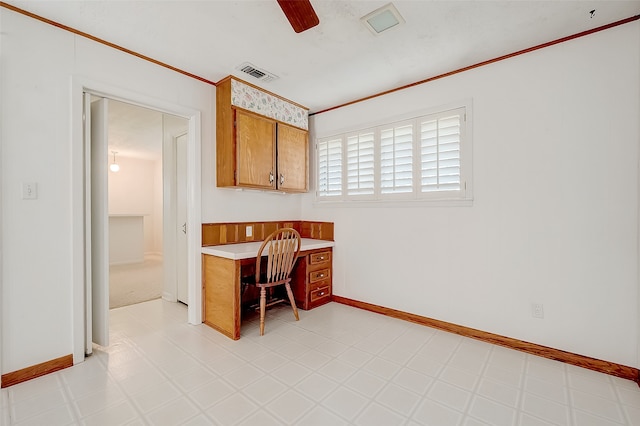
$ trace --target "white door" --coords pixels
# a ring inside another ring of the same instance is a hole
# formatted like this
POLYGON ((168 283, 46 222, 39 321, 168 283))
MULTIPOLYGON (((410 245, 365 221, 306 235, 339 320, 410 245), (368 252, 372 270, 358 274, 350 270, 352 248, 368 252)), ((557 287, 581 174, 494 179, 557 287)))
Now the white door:
POLYGON ((188 305, 187 254, 187 202, 187 135, 185 134, 176 138, 176 215, 178 227, 177 232, 176 243, 177 300, 188 305))
MULTIPOLYGON (((85 174, 85 197, 86 201, 85 222, 85 230, 86 236, 85 243, 87 279, 86 288, 87 296, 85 300, 87 313, 86 324, 86 353, 91 353, 91 341, 104 347, 109 344, 109 266, 108 207, 108 178, 107 174, 108 156, 108 100, 103 97, 93 102, 85 100, 85 106, 90 102, 90 108, 85 108, 86 124, 91 128, 87 130, 85 140, 85 161, 86 165, 85 174)), ((90 94, 85 94, 85 99, 90 98, 90 94)))

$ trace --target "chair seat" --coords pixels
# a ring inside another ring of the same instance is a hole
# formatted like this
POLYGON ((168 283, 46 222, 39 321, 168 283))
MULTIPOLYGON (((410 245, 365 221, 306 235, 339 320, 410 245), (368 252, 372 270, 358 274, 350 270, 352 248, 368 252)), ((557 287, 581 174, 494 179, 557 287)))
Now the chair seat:
POLYGON ((242 277, 241 281, 243 285, 252 285, 260 288, 263 287, 267 288, 284 284, 291 281, 290 277, 280 280, 271 282, 267 282, 266 275, 261 277, 259 282, 256 282, 255 276, 250 276, 242 277))
MULTIPOLYGON (((241 284, 242 282, 242 295, 244 295, 248 286, 253 286, 257 288, 270 288, 285 284, 285 281, 290 281, 290 279, 271 283, 262 283, 266 280, 266 276, 261 278, 261 282, 256 283, 255 276, 250 276, 242 277, 241 284)), ((267 292, 266 306, 264 307, 268 308, 277 304, 289 302, 286 297, 278 297, 281 295, 274 295, 273 292, 267 292)), ((259 299, 250 299, 248 304, 244 308, 260 310, 259 299)))

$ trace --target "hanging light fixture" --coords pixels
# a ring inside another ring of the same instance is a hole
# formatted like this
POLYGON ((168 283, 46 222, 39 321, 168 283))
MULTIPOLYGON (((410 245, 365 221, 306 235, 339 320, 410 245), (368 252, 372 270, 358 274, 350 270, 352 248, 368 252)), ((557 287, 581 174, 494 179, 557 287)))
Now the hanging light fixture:
POLYGON ((113 155, 113 162, 109 167, 112 172, 117 172, 120 170, 120 166, 116 163, 115 154, 116 156, 117 151, 111 151, 113 155))

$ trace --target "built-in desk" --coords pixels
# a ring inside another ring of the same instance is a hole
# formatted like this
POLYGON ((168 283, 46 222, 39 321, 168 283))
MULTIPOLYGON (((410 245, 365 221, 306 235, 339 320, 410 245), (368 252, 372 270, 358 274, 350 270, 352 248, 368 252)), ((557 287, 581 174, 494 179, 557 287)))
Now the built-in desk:
MULTIPOLYGON (((255 258, 262 241, 202 247, 203 289, 203 311, 204 323, 235 340, 240 339, 241 307, 241 279, 243 275, 243 268, 252 268, 255 264, 255 258)), ((301 251, 292 274, 292 289, 299 309, 310 309, 331 300, 332 249, 336 243, 332 241, 302 238, 301 251)))

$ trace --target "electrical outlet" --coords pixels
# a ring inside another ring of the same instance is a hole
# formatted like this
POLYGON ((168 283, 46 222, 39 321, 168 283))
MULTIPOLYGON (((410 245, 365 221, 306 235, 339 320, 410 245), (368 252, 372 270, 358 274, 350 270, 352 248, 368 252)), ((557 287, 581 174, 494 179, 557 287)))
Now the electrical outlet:
POLYGON ((246 227, 246 231, 245 233, 246 237, 252 237, 253 235, 253 226, 251 225, 247 225, 246 227))
POLYGON ((544 313, 543 304, 539 303, 532 303, 532 317, 534 318, 543 319, 544 317, 544 313))

